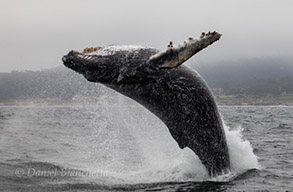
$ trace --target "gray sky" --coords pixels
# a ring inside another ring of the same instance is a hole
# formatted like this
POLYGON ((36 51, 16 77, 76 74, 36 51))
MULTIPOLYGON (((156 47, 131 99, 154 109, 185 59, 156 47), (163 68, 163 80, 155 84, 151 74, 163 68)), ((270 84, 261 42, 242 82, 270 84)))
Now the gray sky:
POLYGON ((199 37, 202 31, 216 30, 224 35, 220 41, 193 57, 192 62, 208 62, 222 60, 275 56, 288 57, 292 55, 293 45, 293 0, 287 0, 179 0, 67 0, 0 0, 0 52, 1 56, 0 67, 0 72, 15 70, 39 70, 62 65, 61 57, 72 49, 81 50, 86 47, 95 46, 103 46, 113 44, 129 44, 150 46, 159 49, 165 49, 171 39, 175 44, 180 43, 189 37, 199 37))

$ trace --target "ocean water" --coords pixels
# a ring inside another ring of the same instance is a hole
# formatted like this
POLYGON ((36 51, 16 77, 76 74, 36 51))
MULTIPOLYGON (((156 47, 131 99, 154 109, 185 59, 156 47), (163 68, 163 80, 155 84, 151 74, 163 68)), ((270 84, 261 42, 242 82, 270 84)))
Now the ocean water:
POLYGON ((197 156, 188 148, 180 149, 170 135, 166 126, 153 115, 141 106, 130 101, 106 102, 102 100, 95 103, 85 103, 74 102, 63 104, 30 103, 14 105, 0 105, 0 191, 7 191, 293 191, 293 107, 279 106, 219 106, 224 121, 232 168, 229 173, 214 178, 210 178, 197 156))

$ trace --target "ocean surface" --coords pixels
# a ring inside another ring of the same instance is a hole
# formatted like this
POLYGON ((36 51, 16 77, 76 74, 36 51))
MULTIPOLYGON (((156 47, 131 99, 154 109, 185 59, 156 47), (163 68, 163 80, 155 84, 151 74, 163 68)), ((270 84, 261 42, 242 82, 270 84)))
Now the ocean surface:
POLYGON ((197 156, 188 148, 180 149, 170 135, 166 126, 152 114, 139 105, 131 102, 100 102, 94 103, 85 103, 74 102, 63 104, 29 103, 13 105, 0 105, 0 191, 293 191, 293 107, 281 106, 220 106, 220 111, 225 123, 225 131, 228 144, 232 167, 229 173, 214 178, 210 178, 197 156))

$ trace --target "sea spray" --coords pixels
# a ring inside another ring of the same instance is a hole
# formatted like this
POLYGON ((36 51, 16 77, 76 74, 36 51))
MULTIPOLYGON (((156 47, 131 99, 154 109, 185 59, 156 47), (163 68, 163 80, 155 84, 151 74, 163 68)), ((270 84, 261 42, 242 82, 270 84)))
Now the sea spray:
MULTIPOLYGON (((114 108, 108 110, 109 116, 113 115, 114 117, 110 117, 112 126, 123 127, 124 131, 131 135, 134 140, 135 147, 133 147, 138 155, 138 152, 135 150, 139 150, 140 157, 135 156, 123 157, 125 158, 129 158, 129 162, 133 162, 133 159, 141 158, 139 166, 134 166, 130 164, 124 166, 132 166, 132 168, 122 170, 130 170, 123 173, 119 172, 119 177, 130 183, 153 182, 180 181, 202 181, 211 180, 208 175, 206 170, 199 158, 193 151, 188 148, 180 149, 178 145, 170 134, 168 129, 158 118, 143 107, 136 103, 129 101, 128 97, 125 101, 120 97, 118 106, 116 103, 114 108), (114 114, 112 110, 116 111, 114 114)), ((227 141, 231 163, 231 172, 223 177, 217 177, 215 181, 226 181, 235 176, 242 173, 247 170, 251 169, 258 168, 257 156, 253 154, 253 149, 250 143, 243 138, 241 127, 232 130, 226 125, 224 125, 224 129, 227 141)))
POLYGON ((237 129, 232 130, 226 125, 224 123, 224 128, 226 136, 229 152, 231 164, 231 167, 232 171, 239 172, 244 172, 242 171, 261 167, 258 164, 257 156, 253 153, 253 149, 249 141, 244 139, 242 133, 243 129, 240 127, 235 128, 237 129))
POLYGON ((111 183, 142 183, 163 182, 194 181, 228 181, 247 170, 259 168, 257 158, 254 154, 251 144, 243 138, 241 127, 234 129, 224 125, 231 163, 231 169, 229 173, 215 178, 209 177, 205 168, 196 154, 188 148, 180 149, 178 145, 169 132, 168 128, 153 114, 142 106, 127 98, 118 96, 119 99, 114 99, 114 105, 112 97, 108 103, 108 97, 103 98, 103 102, 89 108, 89 110, 93 110, 91 114, 97 113, 97 118, 92 118, 91 129, 93 129, 92 141, 96 140, 88 150, 94 149, 88 162, 85 162, 88 166, 98 168, 103 167, 108 174, 111 183))

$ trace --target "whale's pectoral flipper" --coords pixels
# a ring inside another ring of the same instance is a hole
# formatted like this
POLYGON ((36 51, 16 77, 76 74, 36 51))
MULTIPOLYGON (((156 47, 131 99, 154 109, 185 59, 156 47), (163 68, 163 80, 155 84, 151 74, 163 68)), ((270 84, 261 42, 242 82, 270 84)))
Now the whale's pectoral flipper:
POLYGON ((159 67, 160 68, 171 68, 179 66, 195 54, 210 45, 221 38, 221 34, 218 33, 214 31, 215 32, 210 32, 206 34, 202 32, 200 39, 196 39, 190 38, 182 44, 180 44, 174 47, 169 47, 165 50, 158 53, 150 57, 149 61, 152 65, 152 63, 156 63, 159 67))

